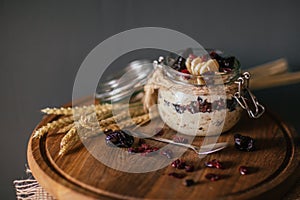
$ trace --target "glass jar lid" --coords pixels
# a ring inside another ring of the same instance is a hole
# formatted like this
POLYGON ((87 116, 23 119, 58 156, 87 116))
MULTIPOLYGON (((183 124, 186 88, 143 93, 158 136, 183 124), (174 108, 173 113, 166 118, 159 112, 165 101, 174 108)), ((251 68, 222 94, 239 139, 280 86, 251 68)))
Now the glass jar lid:
POLYGON ((100 83, 99 84, 96 91, 95 97, 102 102, 116 102, 121 100, 132 95, 132 94, 136 94, 142 91, 143 87, 146 83, 148 75, 153 71, 153 63, 148 60, 137 60, 128 64, 125 68, 121 70, 116 74, 108 80, 105 80, 100 83))

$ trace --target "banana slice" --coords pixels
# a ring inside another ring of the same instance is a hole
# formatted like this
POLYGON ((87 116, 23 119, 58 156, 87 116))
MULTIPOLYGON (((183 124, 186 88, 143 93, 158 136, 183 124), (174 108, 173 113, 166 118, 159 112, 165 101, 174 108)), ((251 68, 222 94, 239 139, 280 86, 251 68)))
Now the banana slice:
MULTIPOLYGON (((201 75, 205 73, 206 72, 218 72, 219 70, 219 66, 218 62, 214 59, 212 59, 208 60, 203 66, 202 65, 199 71, 197 72, 201 75)), ((198 71, 198 68, 197 69, 198 71)))
POLYGON ((200 75, 204 74, 204 73, 209 71, 218 72, 219 70, 219 66, 218 62, 214 59, 211 59, 206 62, 202 62, 204 61, 199 57, 195 58, 188 57, 186 60, 185 64, 187 68, 187 70, 191 73, 189 74, 196 75, 200 75))
POLYGON ((191 68, 192 74, 196 75, 197 74, 197 70, 195 70, 196 66, 200 64, 201 66, 202 60, 200 57, 196 57, 198 58, 193 59, 191 63, 191 68))
POLYGON ((188 70, 190 74, 192 74, 191 67, 192 58, 190 57, 189 56, 186 60, 185 64, 187 69, 188 70))

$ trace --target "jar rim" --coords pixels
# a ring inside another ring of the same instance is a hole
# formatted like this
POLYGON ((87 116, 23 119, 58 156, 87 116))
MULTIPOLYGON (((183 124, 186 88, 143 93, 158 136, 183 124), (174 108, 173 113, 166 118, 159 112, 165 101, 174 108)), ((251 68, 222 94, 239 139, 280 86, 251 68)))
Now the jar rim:
MULTIPOLYGON (((190 85, 194 85, 199 86, 204 84, 200 84, 196 83, 190 83, 192 82, 187 80, 211 79, 217 77, 222 77, 225 84, 226 83, 227 83, 233 80, 234 80, 240 75, 241 71, 241 66, 239 61, 235 56, 235 60, 234 67, 231 71, 225 72, 217 72, 210 74, 209 73, 202 75, 196 75, 184 73, 176 70, 171 67, 170 65, 166 64, 162 64, 163 67, 168 77, 172 78, 177 81, 174 82, 183 81, 181 82, 186 82, 190 85), (180 77, 179 81, 175 77, 180 77)), ((226 56, 231 56, 224 53, 224 52, 217 49, 204 49, 208 52, 214 51, 226 56)), ((182 51, 184 50, 179 50, 182 51)))

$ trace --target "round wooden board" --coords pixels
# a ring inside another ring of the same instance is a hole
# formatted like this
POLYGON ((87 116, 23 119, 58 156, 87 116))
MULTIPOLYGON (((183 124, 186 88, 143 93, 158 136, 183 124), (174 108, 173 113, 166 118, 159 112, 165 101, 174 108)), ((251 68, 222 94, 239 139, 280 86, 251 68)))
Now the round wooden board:
MULTIPOLYGON (((127 173, 115 170, 106 166, 96 159, 81 145, 62 157, 58 157, 59 144, 63 135, 55 132, 50 132, 40 139, 30 139, 28 147, 28 162, 34 176, 46 190, 58 199, 184 199, 239 199, 268 198, 272 197, 277 199, 285 194, 299 176, 300 151, 295 142, 296 133, 291 128, 268 112, 262 118, 255 120, 250 119, 245 115, 233 129, 219 137, 218 142, 225 141, 229 142, 230 146, 222 151, 209 155, 200 160, 193 151, 187 150, 182 158, 196 166, 196 171, 188 173, 183 170, 175 169, 169 166, 153 172, 143 173, 127 173), (257 151, 252 152, 242 152, 234 149, 233 133, 251 136, 256 140, 257 151), (185 187, 182 180, 167 175, 171 172, 176 172, 188 174, 186 178, 194 178, 198 183, 191 187, 185 187), (223 162, 225 169, 213 169, 204 167, 204 162, 213 159, 217 159, 223 162), (252 173, 244 176, 240 175, 238 169, 242 165, 250 167, 252 173), (205 178, 206 173, 214 173, 221 176, 220 180, 212 182, 205 178)), ((55 116, 46 116, 37 128, 55 119, 55 116)), ((103 136, 93 138, 92 143, 96 145, 103 143, 103 136)), ((193 144, 200 144, 203 138, 195 138, 193 144)), ((147 139, 147 143, 160 146, 159 142, 153 142, 147 139)), ((170 136, 172 129, 164 133, 170 136)))

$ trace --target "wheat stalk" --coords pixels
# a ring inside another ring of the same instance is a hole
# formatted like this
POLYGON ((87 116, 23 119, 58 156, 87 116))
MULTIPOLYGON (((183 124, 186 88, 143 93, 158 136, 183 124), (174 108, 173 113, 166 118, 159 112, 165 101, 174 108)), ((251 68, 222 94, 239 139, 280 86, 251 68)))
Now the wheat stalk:
MULTIPOLYGON (((100 114, 106 110, 112 110, 113 106, 116 106, 117 111, 118 110, 126 108, 128 105, 129 104, 96 104, 98 105, 94 105, 75 107, 69 107, 51 108, 45 108, 40 111, 42 112, 49 115, 51 114, 58 115, 72 115, 74 112, 79 113, 83 112, 87 114, 92 113, 90 112, 96 111, 97 114, 100 114)), ((141 104, 141 102, 137 102, 135 103, 131 103, 129 106, 131 107, 140 106, 141 104)))
POLYGON ((55 121, 50 122, 38 129, 34 132, 33 137, 34 138, 41 138, 44 134, 57 128, 60 128, 65 126, 71 123, 73 123, 73 116, 71 116, 67 117, 61 118, 55 121))
MULTIPOLYGON (((114 116, 100 121, 99 124, 99 125, 103 127, 117 122, 125 119, 130 118, 130 113, 128 111, 123 111, 118 114, 114 116)), ((145 114, 143 110, 144 109, 135 109, 135 110, 131 112, 132 113, 131 115, 135 117, 138 116, 142 115, 140 114, 145 114)))
POLYGON ((110 104, 100 104, 96 105, 93 105, 77 107, 72 107, 74 108, 69 107, 53 108, 45 108, 40 111, 46 114, 63 115, 72 115, 74 112, 79 113, 83 112, 85 113, 89 113, 94 111, 94 109, 97 113, 97 111, 101 112, 102 109, 112 109, 112 105, 110 104))

